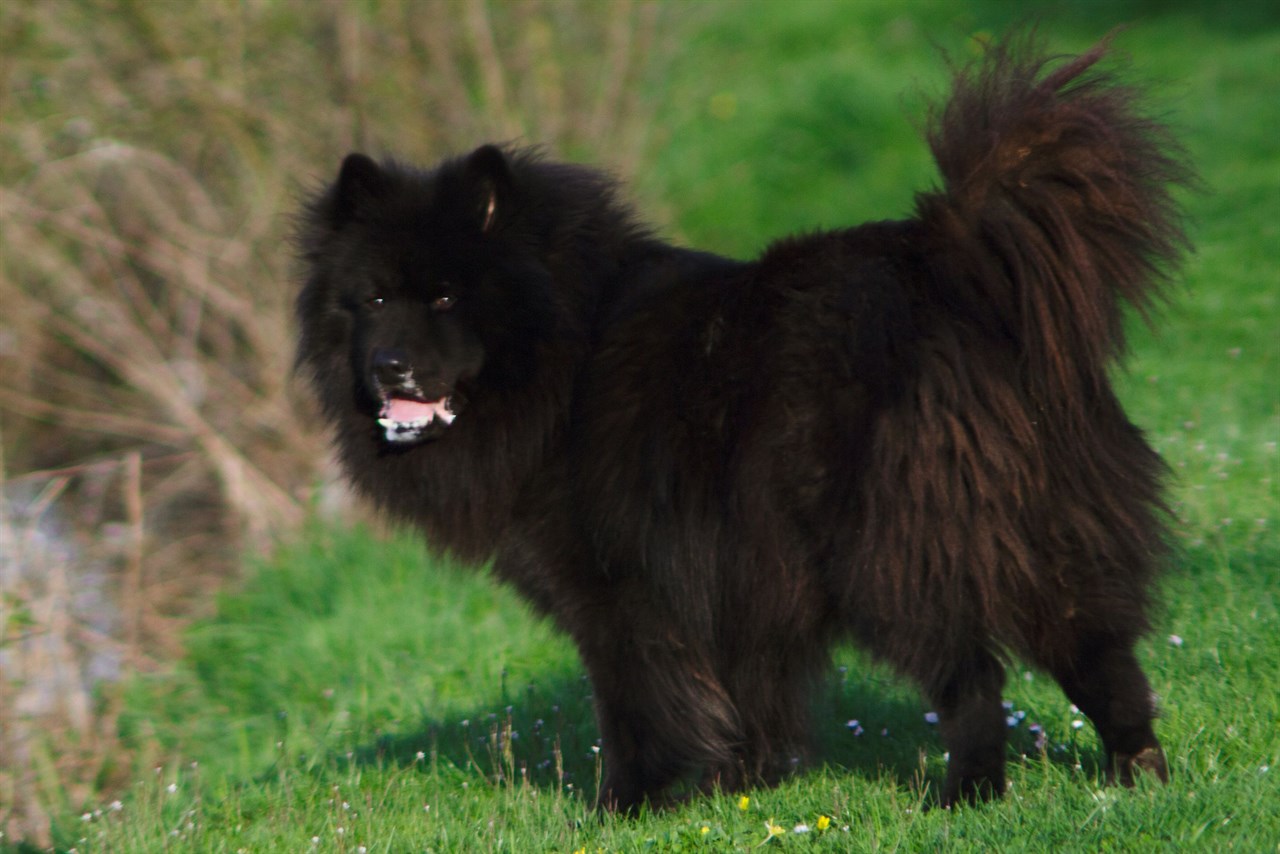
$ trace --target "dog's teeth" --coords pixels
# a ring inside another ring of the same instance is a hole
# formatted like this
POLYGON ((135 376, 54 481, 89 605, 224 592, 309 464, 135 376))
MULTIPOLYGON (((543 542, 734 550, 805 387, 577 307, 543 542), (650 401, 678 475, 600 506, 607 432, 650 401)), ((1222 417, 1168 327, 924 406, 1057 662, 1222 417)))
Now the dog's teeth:
POLYGON ((437 420, 448 426, 453 422, 456 416, 450 407, 451 400, 447 398, 429 404, 429 413, 413 420, 399 420, 385 416, 377 419, 378 424, 383 428, 386 441, 394 443, 414 441, 419 438, 421 433, 437 420))

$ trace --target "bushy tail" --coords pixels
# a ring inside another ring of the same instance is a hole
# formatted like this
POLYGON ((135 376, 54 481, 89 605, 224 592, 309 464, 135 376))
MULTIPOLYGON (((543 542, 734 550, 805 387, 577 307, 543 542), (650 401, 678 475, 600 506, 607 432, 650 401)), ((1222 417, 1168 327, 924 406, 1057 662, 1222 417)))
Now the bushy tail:
POLYGON ((1042 55, 1032 35, 988 46, 981 61, 955 71, 951 99, 930 117, 928 140, 944 181, 944 190, 918 196, 916 213, 940 242, 931 253, 939 266, 935 281, 952 292, 945 297, 1000 334, 1016 336, 1038 394, 1079 393, 1080 383, 1101 380, 1108 360, 1124 350, 1121 304, 1125 300, 1145 313, 1187 243, 1181 224, 1181 211, 1169 190, 1194 179, 1168 129, 1142 111, 1137 92, 1095 66, 1108 50, 1106 41, 1078 57, 1053 60, 1042 55))

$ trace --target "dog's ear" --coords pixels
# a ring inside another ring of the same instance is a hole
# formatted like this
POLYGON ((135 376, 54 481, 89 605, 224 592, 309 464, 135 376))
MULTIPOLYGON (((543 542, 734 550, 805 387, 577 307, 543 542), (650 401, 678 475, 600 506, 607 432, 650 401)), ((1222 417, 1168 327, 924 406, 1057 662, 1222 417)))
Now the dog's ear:
POLYGON ((372 158, 360 153, 350 153, 343 160, 334 191, 335 206, 334 210, 336 225, 365 218, 385 193, 388 185, 388 175, 372 158))
POLYGON ((488 144, 478 148, 468 156, 466 163, 466 173, 475 194, 477 220, 482 233, 490 233, 506 211, 511 199, 512 176, 507 156, 498 146, 488 144))

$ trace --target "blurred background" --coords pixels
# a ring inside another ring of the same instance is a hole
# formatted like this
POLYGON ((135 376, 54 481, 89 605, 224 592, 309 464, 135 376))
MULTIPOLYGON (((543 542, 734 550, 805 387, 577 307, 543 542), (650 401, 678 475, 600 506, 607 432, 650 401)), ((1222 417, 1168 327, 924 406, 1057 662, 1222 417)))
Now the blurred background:
MULTIPOLYGON (((247 554, 266 554, 313 520, 360 515, 337 481, 311 409, 292 379, 290 218, 299 198, 332 175, 342 155, 353 148, 425 163, 490 140, 543 144, 556 157, 594 162, 618 174, 641 210, 673 239, 728 254, 749 254, 784 232, 904 215, 935 174, 916 131, 926 104, 946 80, 942 51, 966 59, 980 39, 1036 14, 1055 49, 1080 50, 1121 22, 1135 25, 1119 42, 1170 112, 1193 112, 1187 136, 1194 152, 1210 151, 1229 126, 1240 156, 1207 171, 1249 197, 1275 189, 1275 126, 1257 114, 1240 123, 1231 108, 1277 86, 1274 46, 1234 69, 1221 61, 1231 44, 1276 32, 1276 7, 1269 3, 1092 2, 1029 4, 994 2, 571 2, 564 0, 5 0, 0 5, 0 725, 0 826, 12 837, 45 838, 50 814, 112 790, 132 771, 119 735, 120 683, 131 674, 161 670, 182 652, 182 626, 209 612, 213 593, 235 579, 247 554)), ((1218 377, 1204 372, 1160 402, 1135 389, 1157 431, 1171 426, 1218 377)), ((1249 437, 1275 428, 1275 407, 1255 382, 1256 408, 1241 416, 1249 437)), ((1275 317, 1275 268, 1255 262, 1263 277, 1262 329, 1275 317)), ((1237 202, 1202 202, 1212 216, 1237 202)), ((1169 347, 1195 336, 1187 323, 1169 347)), ((1272 346, 1258 370, 1276 366, 1272 346)))

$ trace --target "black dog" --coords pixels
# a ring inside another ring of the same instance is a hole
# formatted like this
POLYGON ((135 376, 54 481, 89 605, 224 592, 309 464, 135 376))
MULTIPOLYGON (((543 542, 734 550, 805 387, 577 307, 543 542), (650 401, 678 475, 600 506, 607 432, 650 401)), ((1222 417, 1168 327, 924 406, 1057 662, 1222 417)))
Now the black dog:
POLYGON ((806 700, 835 639, 848 636, 919 684, 938 712, 950 763, 941 804, 1001 794, 1007 732, 1000 700, 1007 654, 1050 672, 1099 730, 1113 777, 1128 785, 1139 768, 1166 779, 1166 761, 1152 727, 1154 701, 1133 647, 1148 626, 1149 592, 1166 548, 1159 459, 1115 399, 1107 368, 1123 348, 1122 302, 1146 308, 1185 243, 1169 188, 1190 178, 1165 130, 1139 110, 1136 93, 1094 68, 1106 49, 1051 63, 1027 39, 990 47, 977 66, 957 72, 950 101, 933 116, 928 136, 944 187, 918 196, 914 218, 784 239, 748 263, 668 246, 638 222, 602 173, 491 145, 426 171, 350 154, 336 181, 307 205, 299 234, 306 281, 298 301, 300 363, 313 382, 351 480, 385 510, 423 530, 431 545, 471 562, 485 561, 574 638, 592 678, 606 760, 604 805, 627 810, 682 779, 728 790, 776 779, 804 744, 806 700))

